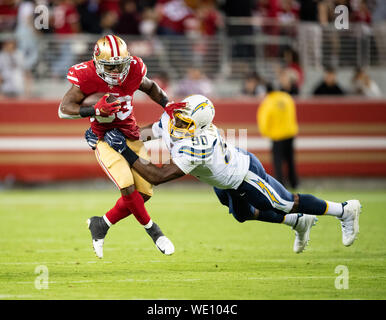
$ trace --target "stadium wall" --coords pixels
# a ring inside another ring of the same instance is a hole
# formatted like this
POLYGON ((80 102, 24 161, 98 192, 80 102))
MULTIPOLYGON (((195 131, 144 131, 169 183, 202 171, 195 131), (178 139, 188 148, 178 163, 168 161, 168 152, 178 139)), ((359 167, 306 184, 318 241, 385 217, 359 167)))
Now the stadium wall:
MULTIPOLYGON (((386 100, 375 100, 319 98, 315 99, 297 100, 297 114, 300 131, 296 141, 296 158, 298 174, 302 177, 338 177, 342 176, 357 177, 386 177, 386 100)), ((0 182, 6 180, 31 183, 64 180, 74 180, 104 177, 104 173, 97 163, 94 155, 83 138, 88 125, 88 119, 70 120, 59 119, 57 114, 59 101, 51 100, 1 100, 0 105, 0 182)), ((271 172, 270 141, 260 136, 256 123, 256 113, 259 101, 255 99, 214 100, 216 108, 215 124, 223 130, 228 139, 256 154, 265 166, 268 172, 271 172)), ((140 125, 144 125, 156 121, 162 112, 161 108, 149 100, 135 102, 135 115, 140 125)), ((151 150, 158 147, 150 144, 148 146, 151 150)))

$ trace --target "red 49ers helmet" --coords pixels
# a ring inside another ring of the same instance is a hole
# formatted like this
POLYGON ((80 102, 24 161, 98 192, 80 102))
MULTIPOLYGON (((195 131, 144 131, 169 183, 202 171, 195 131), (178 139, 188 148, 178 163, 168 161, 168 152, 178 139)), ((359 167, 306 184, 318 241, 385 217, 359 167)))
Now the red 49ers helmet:
POLYGON ((97 41, 94 48, 93 58, 98 76, 110 85, 116 86, 121 84, 125 79, 129 71, 130 63, 132 59, 130 54, 128 51, 126 43, 119 37, 114 35, 107 35, 97 41))

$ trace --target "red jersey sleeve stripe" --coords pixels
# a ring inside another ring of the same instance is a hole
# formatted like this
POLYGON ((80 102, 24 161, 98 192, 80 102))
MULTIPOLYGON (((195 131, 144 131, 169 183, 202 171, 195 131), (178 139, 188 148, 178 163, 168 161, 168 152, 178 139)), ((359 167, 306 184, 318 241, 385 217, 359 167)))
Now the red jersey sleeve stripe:
POLYGON ((147 72, 147 68, 145 64, 143 64, 141 72, 142 76, 145 76, 147 72))
POLYGON ((78 78, 77 78, 67 75, 67 79, 77 82, 79 82, 78 78))

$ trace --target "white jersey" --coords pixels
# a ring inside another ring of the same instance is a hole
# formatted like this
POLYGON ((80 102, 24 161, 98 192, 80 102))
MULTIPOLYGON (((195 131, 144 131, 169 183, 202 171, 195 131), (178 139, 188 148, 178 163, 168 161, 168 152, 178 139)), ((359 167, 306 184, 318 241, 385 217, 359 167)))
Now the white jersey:
POLYGON ((159 122, 154 123, 152 127, 153 135, 158 138, 162 137, 171 155, 173 162, 186 174, 191 174, 201 181, 221 189, 237 189, 244 179, 249 169, 250 159, 248 155, 234 147, 225 143, 216 126, 212 124, 208 129, 201 130, 199 134, 193 137, 176 140, 171 138, 168 130, 170 117, 167 113, 164 113, 159 122))

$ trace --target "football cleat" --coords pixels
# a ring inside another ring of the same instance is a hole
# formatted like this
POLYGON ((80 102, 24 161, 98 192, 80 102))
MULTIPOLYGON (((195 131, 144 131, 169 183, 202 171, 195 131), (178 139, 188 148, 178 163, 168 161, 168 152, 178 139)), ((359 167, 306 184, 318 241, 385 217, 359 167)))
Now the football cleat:
POLYGON ((298 219, 297 223, 293 228, 295 231, 295 240, 293 248, 294 253, 301 253, 305 248, 308 244, 310 237, 310 232, 311 228, 315 225, 318 220, 315 215, 301 215, 303 216, 298 215, 298 219))
POLYGON ((148 234, 149 234, 156 246, 163 254, 170 255, 174 253, 175 249, 173 243, 163 234, 161 230, 157 224, 153 222, 152 226, 148 229, 145 229, 148 234))
POLYGON ((104 239, 106 235, 109 228, 108 226, 102 217, 100 217, 94 216, 87 220, 88 227, 91 233, 92 241, 93 248, 95 253, 98 258, 103 258, 103 251, 104 239))
POLYGON ((156 240, 155 244, 160 251, 164 254, 166 255, 170 255, 174 253, 175 249, 173 243, 165 236, 161 236, 156 240))
POLYGON ((359 215, 361 211, 362 206, 358 200, 348 200, 343 208, 343 214, 341 218, 337 218, 341 221, 342 235, 342 241, 345 246, 349 246, 353 244, 359 232, 359 215))

